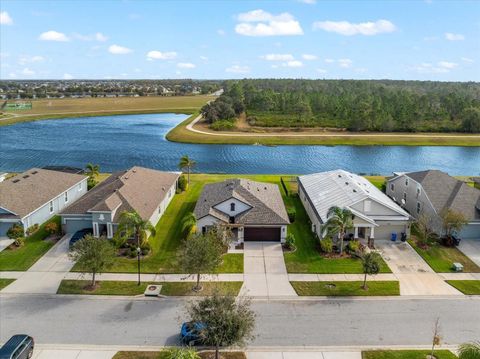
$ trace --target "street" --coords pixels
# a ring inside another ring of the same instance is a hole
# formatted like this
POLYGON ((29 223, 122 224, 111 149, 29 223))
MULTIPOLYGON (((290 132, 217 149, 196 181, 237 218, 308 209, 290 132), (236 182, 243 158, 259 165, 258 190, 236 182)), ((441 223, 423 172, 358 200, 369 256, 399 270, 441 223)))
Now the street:
MULTIPOLYGON (((354 346, 377 345, 427 345, 431 343, 432 331, 435 319, 440 317, 442 344, 453 345, 467 341, 480 339, 480 298, 454 298, 408 299, 345 299, 254 301, 251 306, 257 314, 256 327, 256 338, 251 345, 256 346, 354 346)), ((0 341, 6 341, 13 333, 29 333, 39 344, 141 345, 167 345, 177 343, 179 327, 185 316, 185 300, 176 298, 162 299, 63 296, 57 295, 11 295, 5 294, 0 296, 0 341)))

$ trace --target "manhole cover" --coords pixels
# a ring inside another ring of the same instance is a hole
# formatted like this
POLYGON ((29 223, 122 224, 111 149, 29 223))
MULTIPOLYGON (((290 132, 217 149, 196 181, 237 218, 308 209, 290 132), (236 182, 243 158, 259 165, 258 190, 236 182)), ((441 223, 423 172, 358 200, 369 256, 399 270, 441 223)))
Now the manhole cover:
POLYGON ((324 286, 328 289, 335 289, 336 287, 336 285, 332 283, 329 283, 324 286))

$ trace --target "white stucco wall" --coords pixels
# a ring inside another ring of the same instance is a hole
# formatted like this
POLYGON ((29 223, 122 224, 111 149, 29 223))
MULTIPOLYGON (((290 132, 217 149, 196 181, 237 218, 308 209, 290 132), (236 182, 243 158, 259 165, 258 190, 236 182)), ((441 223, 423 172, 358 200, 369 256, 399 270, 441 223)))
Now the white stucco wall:
POLYGON ((159 205, 156 211, 155 211, 150 219, 150 222, 155 226, 158 222, 164 213, 170 203, 173 199, 175 195, 176 191, 176 184, 175 182, 168 190, 164 199, 159 205))

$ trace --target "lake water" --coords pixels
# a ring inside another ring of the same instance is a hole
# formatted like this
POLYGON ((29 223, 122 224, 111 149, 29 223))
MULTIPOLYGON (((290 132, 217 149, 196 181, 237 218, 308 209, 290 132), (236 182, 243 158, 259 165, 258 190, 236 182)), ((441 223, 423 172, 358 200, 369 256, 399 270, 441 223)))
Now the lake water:
POLYGON ((393 171, 413 171, 425 169, 439 169, 454 175, 480 175, 480 147, 390 146, 282 146, 272 147, 245 145, 217 145, 185 144, 168 142, 165 137, 169 130, 185 119, 187 115, 173 114, 146 114, 138 115, 106 116, 57 120, 45 120, 0 127, 0 171, 22 171, 32 167, 40 167, 50 165, 64 165, 83 167, 89 162, 99 164, 102 171, 113 171, 123 169, 136 165, 165 170, 177 170, 178 159, 185 153, 198 162, 195 171, 209 173, 272 173, 301 174, 342 168, 356 173, 379 174, 389 174, 393 171))

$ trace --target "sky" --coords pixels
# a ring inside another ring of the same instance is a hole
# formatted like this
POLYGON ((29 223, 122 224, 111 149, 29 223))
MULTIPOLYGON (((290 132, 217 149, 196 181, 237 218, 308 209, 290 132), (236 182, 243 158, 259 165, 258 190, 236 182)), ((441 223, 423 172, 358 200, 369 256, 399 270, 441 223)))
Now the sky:
POLYGON ((480 1, 405 0, 401 1, 336 1, 314 0, 252 1, 174 1, 108 0, 82 1, 0 0, 0 79, 147 79, 184 78, 207 79, 247 78, 380 79, 462 81, 480 81, 480 1))

